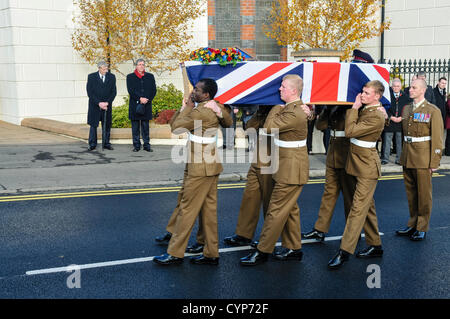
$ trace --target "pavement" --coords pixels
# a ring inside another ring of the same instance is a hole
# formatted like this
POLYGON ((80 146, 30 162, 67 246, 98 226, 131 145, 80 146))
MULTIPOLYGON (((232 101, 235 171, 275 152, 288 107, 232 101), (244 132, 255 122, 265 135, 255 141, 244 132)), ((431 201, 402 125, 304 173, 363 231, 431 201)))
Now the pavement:
MULTIPOLYGON (((160 186, 179 186, 182 182, 184 163, 175 160, 180 151, 180 146, 186 143, 185 135, 172 135, 167 125, 150 128, 153 153, 142 151, 136 153, 132 152, 131 137, 131 129, 112 129, 111 140, 115 150, 101 150, 101 144, 92 152, 87 151, 88 125, 72 124, 43 119, 25 119, 20 126, 0 121, 0 195, 55 191, 125 188, 138 188, 160 186)), ((219 178, 219 182, 244 182, 250 165, 249 153, 245 151, 243 133, 241 127, 237 131, 237 148, 223 151, 224 169, 219 178)), ((309 156, 311 179, 325 176, 326 154, 313 154, 309 156)), ((402 167, 393 163, 395 158, 391 156, 392 163, 382 166, 382 174, 401 173, 402 167)), ((440 169, 450 169, 450 157, 443 156, 440 169)))

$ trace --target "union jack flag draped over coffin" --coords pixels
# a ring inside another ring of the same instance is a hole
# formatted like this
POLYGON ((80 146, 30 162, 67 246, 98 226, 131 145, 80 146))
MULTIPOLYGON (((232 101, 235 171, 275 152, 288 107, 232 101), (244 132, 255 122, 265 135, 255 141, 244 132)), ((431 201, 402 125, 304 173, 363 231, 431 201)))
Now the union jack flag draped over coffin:
POLYGON ((215 99, 223 104, 247 104, 270 105, 283 104, 278 91, 283 77, 287 74, 297 74, 304 79, 304 86, 301 99, 304 103, 317 104, 333 104, 329 102, 354 102, 355 98, 362 90, 364 84, 371 80, 379 80, 386 86, 381 102, 386 107, 390 107, 389 77, 390 65, 382 64, 347 63, 319 62, 275 62, 255 61, 238 63, 235 67, 231 65, 221 66, 216 63, 205 65, 197 61, 186 61, 185 66, 189 80, 193 86, 202 78, 211 78, 217 81, 218 89, 215 99))

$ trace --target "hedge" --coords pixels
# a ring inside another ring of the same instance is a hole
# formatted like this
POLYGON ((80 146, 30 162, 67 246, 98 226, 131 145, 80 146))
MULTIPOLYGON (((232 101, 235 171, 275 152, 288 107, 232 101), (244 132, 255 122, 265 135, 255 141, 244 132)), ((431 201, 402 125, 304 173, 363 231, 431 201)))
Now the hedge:
MULTIPOLYGON (((181 109, 183 97, 183 92, 179 90, 172 84, 164 84, 159 87, 158 86, 156 95, 152 102, 152 107, 153 117, 156 123, 163 124, 167 123, 167 122, 176 110, 181 109), (166 110, 175 110, 172 112, 162 112, 166 110), (160 113, 162 118, 158 120, 160 113)), ((129 97, 123 97, 124 104, 112 108, 112 128, 131 128, 131 122, 128 118, 128 109, 129 97)))

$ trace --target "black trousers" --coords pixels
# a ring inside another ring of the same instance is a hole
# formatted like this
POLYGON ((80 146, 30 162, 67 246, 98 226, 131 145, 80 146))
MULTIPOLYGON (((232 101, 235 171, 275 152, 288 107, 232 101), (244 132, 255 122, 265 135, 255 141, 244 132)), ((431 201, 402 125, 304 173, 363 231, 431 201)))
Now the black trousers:
POLYGON ((443 155, 450 156, 450 129, 447 129, 447 134, 445 142, 445 154, 443 155))
POLYGON ((331 130, 330 129, 326 129, 322 131, 323 133, 323 144, 325 149, 325 153, 327 154, 331 133, 330 134, 331 130))
MULTIPOLYGON (((90 147, 96 147, 97 145, 97 129, 96 125, 95 127, 91 125, 90 127, 89 136, 88 142, 90 147)), ((103 118, 99 121, 101 122, 102 128, 105 127, 105 140, 103 145, 106 146, 111 146, 110 141, 110 137, 111 125, 109 125, 103 126, 105 125, 103 118)))
POLYGON ((132 134, 133 144, 134 148, 141 148, 141 147, 140 137, 142 133, 143 146, 145 148, 143 149, 150 148, 149 127, 149 120, 131 120, 132 128, 132 134))
POLYGON ((307 143, 307 148, 308 152, 311 152, 312 150, 313 136, 314 126, 316 119, 315 119, 311 121, 308 121, 308 126, 307 143))

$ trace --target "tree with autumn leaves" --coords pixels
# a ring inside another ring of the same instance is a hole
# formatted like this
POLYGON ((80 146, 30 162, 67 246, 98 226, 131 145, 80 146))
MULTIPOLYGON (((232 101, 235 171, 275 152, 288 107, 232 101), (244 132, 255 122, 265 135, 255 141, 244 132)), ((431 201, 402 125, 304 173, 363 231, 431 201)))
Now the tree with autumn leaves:
POLYGON ((204 0, 74 0, 74 4, 79 10, 78 14, 74 15, 74 31, 72 35, 72 46, 88 63, 95 64, 100 60, 106 60, 112 70, 120 72, 118 68, 119 64, 131 61, 135 62, 139 58, 143 58, 147 61, 146 67, 149 71, 159 74, 165 71, 171 71, 176 69, 180 61, 186 60, 189 56, 190 51, 187 47, 193 36, 190 32, 193 21, 204 13, 204 0))
POLYGON ((381 11, 382 0, 274 0, 269 16, 269 21, 264 28, 266 35, 271 38, 276 39, 279 45, 290 46, 296 51, 311 48, 323 48, 337 50, 341 50, 345 52, 344 58, 351 56, 351 52, 367 39, 380 35, 382 31, 389 28, 389 22, 381 23, 377 14, 381 11))

